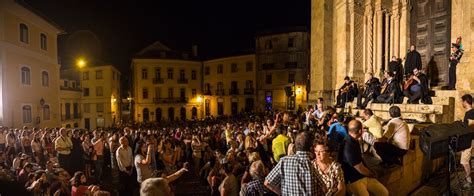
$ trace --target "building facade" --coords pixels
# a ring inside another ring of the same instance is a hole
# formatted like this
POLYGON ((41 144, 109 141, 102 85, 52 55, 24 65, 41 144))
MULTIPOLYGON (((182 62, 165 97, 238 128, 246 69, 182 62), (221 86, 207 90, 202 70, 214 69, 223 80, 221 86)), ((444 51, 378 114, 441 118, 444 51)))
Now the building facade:
POLYGON ((60 126, 61 118, 59 104, 59 74, 60 66, 58 62, 57 49, 57 36, 63 32, 58 26, 20 1, 8 0, 0 0, 0 114, 0 124, 4 126, 19 127, 23 126, 34 127, 55 127, 60 126))
MULTIPOLYGON (((61 78, 60 82, 60 105, 61 123, 61 127, 72 128, 79 128, 82 119, 81 110, 81 104, 82 92, 79 81, 71 79, 61 78)), ((64 75, 61 72, 61 77, 64 75)))
POLYGON ((81 76, 82 96, 81 100, 82 108, 82 119, 80 125, 80 127, 91 130, 100 127, 109 127, 115 125, 116 123, 120 123, 120 105, 121 101, 120 92, 120 78, 121 74, 113 65, 104 65, 100 66, 87 66, 81 69, 81 76))
POLYGON ((256 71, 255 54, 249 54, 215 59, 204 61, 203 82, 204 106, 204 110, 205 116, 210 116, 233 115, 243 111, 254 111, 256 104, 256 71))
POLYGON ((132 89, 133 103, 133 114, 135 121, 142 122, 157 122, 163 120, 173 121, 179 119, 198 119, 203 117, 202 107, 203 107, 201 88, 202 84, 202 62, 198 60, 193 60, 196 55, 191 56, 186 53, 174 51, 159 42, 156 42, 139 52, 132 60, 132 66, 131 64, 133 85, 132 89))
POLYGON ((259 34, 256 38, 256 59, 257 71, 256 75, 257 79, 257 103, 260 110, 268 110, 272 109, 285 110, 295 110, 299 107, 305 107, 307 100, 307 90, 309 67, 309 33, 305 27, 275 31, 259 34))

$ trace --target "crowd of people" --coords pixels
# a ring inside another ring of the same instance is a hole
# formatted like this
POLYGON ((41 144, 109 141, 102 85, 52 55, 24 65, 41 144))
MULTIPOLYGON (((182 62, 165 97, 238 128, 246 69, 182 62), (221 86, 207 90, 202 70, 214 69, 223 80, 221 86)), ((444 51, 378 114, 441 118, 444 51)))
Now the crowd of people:
MULTIPOLYGON (((394 105, 388 110, 391 120, 384 122, 369 109, 365 109, 361 115, 361 121, 346 113, 337 113, 335 107, 324 107, 324 100, 320 98, 315 106, 308 106, 305 111, 292 112, 269 112, 262 114, 249 113, 231 117, 210 118, 200 121, 145 123, 90 131, 86 130, 59 128, 30 129, 26 127, 15 129, 4 127, 0 129, 0 195, 16 195, 20 193, 37 195, 173 195, 173 182, 186 173, 207 182, 209 195, 344 195, 348 193, 359 195, 388 195, 388 189, 377 179, 378 175, 365 165, 362 157, 364 153, 380 158, 383 167, 390 168, 402 164, 402 158, 409 149, 410 135, 407 124, 401 117, 401 109, 394 105)), ((463 98, 463 106, 472 114, 472 97, 466 94, 463 98)))

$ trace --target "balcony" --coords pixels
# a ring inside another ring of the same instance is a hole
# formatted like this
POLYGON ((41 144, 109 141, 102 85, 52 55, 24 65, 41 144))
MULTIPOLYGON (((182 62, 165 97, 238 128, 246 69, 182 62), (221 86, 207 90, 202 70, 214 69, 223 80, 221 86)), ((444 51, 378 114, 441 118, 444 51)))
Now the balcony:
POLYGON ((224 96, 225 94, 225 90, 223 89, 217 89, 216 91, 216 95, 219 96, 224 96))
POLYGON ((188 97, 176 97, 174 98, 153 98, 153 103, 188 103, 188 97))
POLYGON ((153 84, 163 84, 164 82, 165 81, 161 78, 153 78, 153 84))
POLYGON ((80 113, 76 113, 76 114, 65 115, 61 115, 61 121, 72 120, 77 120, 82 118, 82 115, 80 113))
POLYGON ((235 88, 231 88, 230 90, 229 88, 229 95, 238 95, 239 93, 239 89, 235 88))
POLYGON ((211 91, 209 90, 205 90, 203 93, 203 95, 210 95, 208 96, 212 95, 211 91))
POLYGON ((178 79, 177 83, 180 84, 188 84, 188 79, 187 79, 182 78, 178 79))
POLYGON ((73 91, 81 92, 82 90, 78 87, 74 87, 76 88, 70 87, 60 86, 60 90, 64 90, 73 91))
POLYGON ((244 94, 247 95, 253 95, 254 93, 254 88, 244 88, 244 94))

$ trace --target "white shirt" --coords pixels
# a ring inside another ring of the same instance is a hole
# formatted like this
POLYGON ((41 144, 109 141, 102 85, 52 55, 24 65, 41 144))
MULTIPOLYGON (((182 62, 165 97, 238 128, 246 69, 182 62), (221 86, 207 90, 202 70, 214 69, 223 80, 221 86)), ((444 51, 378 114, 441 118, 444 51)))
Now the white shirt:
POLYGON ((399 118, 394 118, 389 121, 387 125, 387 129, 384 133, 383 135, 387 138, 389 142, 401 149, 408 150, 409 148, 410 139, 410 135, 409 128, 406 122, 399 118))
POLYGON ((119 170, 124 172, 126 171, 126 167, 133 166, 133 156, 131 148, 128 146, 124 148, 125 147, 120 146, 116 151, 116 157, 119 169, 119 170))

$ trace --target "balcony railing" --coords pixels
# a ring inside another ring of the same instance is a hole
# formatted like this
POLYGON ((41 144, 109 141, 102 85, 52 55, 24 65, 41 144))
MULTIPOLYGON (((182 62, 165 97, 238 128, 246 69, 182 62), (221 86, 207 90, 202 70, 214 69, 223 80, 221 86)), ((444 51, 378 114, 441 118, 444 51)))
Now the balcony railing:
POLYGON ((223 89, 220 89, 216 90, 216 95, 219 96, 224 96, 225 94, 225 90, 223 89))
POLYGON ((239 93, 239 89, 235 88, 233 89, 229 89, 229 95, 238 95, 239 93))
POLYGON ((75 88, 71 87, 60 86, 60 90, 64 90, 75 91, 81 92, 82 90, 78 87, 75 88))
POLYGON ((254 88, 244 88, 244 94, 247 95, 253 95, 254 93, 254 88))
POLYGON ((180 84, 188 84, 188 79, 187 79, 182 78, 178 79, 177 83, 180 84))
POLYGON ((163 84, 164 82, 165 81, 161 78, 153 78, 153 84, 163 84))
POLYGON ((188 97, 177 97, 173 98, 153 98, 153 102, 156 103, 188 103, 188 97))
POLYGON ((61 121, 70 120, 74 120, 83 118, 82 117, 82 116, 79 112, 78 114, 62 115, 61 116, 61 121))

